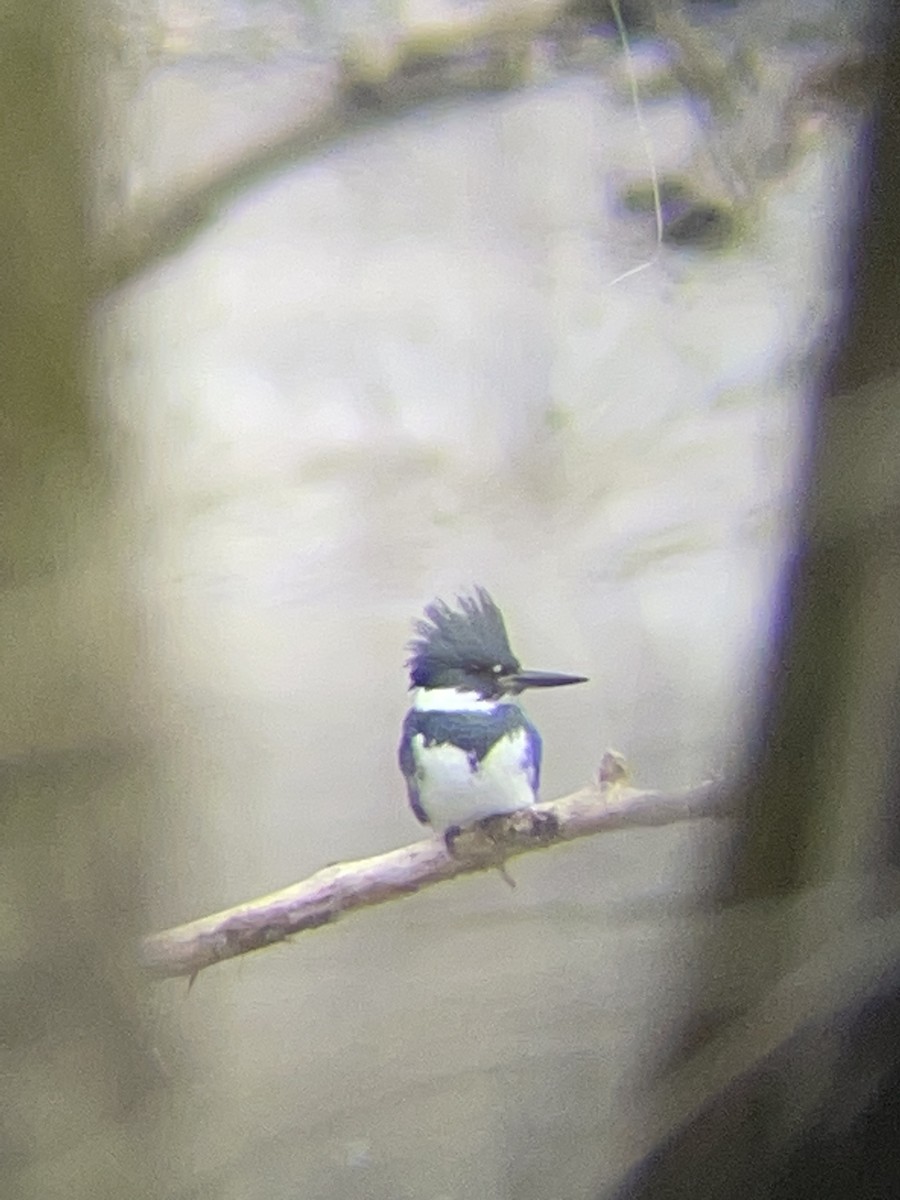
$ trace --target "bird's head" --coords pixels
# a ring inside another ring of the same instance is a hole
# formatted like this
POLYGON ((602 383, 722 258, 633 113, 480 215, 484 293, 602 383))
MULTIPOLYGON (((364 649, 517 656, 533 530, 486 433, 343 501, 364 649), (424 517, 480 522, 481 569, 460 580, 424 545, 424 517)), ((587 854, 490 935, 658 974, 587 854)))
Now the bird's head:
POLYGON ((585 677, 549 672, 524 670, 512 651, 501 611, 485 589, 477 586, 472 595, 458 597, 456 609, 437 599, 425 608, 424 617, 415 623, 416 636, 409 645, 410 688, 446 688, 475 693, 485 699, 499 699, 506 695, 516 695, 527 688, 562 686, 586 681, 585 677))

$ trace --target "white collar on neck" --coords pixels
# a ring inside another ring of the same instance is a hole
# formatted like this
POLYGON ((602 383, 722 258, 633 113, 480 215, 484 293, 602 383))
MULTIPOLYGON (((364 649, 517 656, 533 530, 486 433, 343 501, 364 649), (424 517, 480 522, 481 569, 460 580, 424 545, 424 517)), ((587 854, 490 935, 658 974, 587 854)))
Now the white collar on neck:
POLYGON ((472 691, 461 691, 454 688, 420 688, 416 689, 413 696, 412 707, 418 711, 437 711, 448 712, 459 711, 491 712, 503 701, 496 699, 487 699, 472 691))

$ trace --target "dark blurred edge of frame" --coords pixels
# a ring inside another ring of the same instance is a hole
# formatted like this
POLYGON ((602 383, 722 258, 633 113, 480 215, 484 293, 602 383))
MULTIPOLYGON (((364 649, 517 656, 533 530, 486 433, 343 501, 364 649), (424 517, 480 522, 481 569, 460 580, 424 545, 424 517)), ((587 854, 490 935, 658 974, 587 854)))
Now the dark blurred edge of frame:
MULTIPOLYGON (((824 910, 818 934, 826 936, 831 919, 852 930, 900 911, 900 611, 900 57, 900 6, 886 1, 872 8, 872 47, 882 61, 877 107, 862 137, 851 193, 844 270, 845 306, 834 353, 815 394, 806 485, 794 552, 783 582, 770 675, 746 774, 746 820, 723 876, 721 903, 785 902, 829 881, 829 870, 863 883, 841 909, 824 910)), ((693 1115, 661 1141, 612 1192, 616 1200, 833 1200, 900 1197, 900 963, 896 963, 865 978, 826 1015, 800 1021, 792 1035, 713 1095, 697 1095, 693 1115)), ((786 929, 759 947, 759 984, 741 1009, 746 1015, 787 959, 786 929)), ((703 971, 690 984, 695 1013, 702 1009, 703 971)), ((705 949, 710 979, 723 945, 714 940, 705 949)), ((740 1037, 740 1011, 731 1025, 740 1037)))

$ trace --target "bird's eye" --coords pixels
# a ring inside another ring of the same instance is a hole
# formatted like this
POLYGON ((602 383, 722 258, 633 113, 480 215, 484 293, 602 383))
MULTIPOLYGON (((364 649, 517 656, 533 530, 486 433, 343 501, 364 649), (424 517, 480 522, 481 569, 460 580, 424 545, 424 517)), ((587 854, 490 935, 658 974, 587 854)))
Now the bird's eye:
POLYGON ((503 668, 502 664, 496 663, 491 668, 491 673, 495 676, 499 676, 503 674, 503 668))

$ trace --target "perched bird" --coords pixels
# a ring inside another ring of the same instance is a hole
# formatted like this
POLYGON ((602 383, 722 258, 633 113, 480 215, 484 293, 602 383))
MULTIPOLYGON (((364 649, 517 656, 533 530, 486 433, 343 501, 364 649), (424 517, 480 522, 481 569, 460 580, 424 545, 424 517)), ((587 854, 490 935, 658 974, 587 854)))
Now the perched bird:
POLYGON ((582 676, 523 670, 510 647, 502 613, 485 589, 478 587, 472 596, 459 597, 457 610, 438 600, 426 607, 424 618, 415 623, 416 637, 410 644, 409 670, 413 701, 404 721, 398 757, 407 786, 410 805, 418 820, 445 834, 488 817, 528 807, 537 801, 542 749, 540 734, 521 709, 516 696, 528 687, 554 687, 587 681, 582 676))

